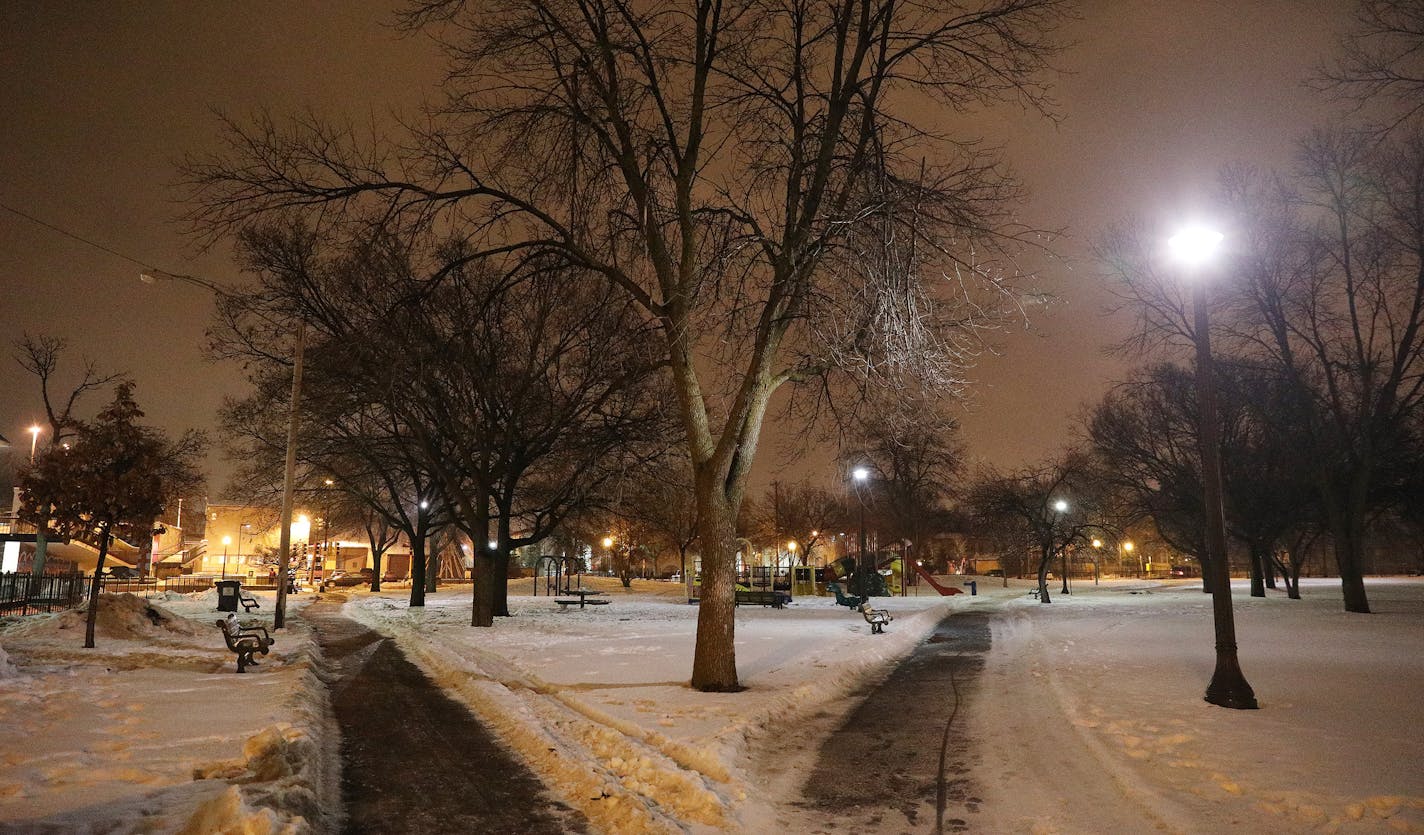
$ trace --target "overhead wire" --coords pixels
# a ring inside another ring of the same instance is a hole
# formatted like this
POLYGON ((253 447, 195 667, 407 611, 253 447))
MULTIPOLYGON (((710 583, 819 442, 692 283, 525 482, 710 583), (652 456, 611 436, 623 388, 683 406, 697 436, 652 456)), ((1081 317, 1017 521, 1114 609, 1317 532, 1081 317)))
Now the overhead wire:
POLYGON ((154 269, 152 265, 71 231, 61 227, 0 201, 0 208, 50 230, 84 244, 148 269, 154 269))

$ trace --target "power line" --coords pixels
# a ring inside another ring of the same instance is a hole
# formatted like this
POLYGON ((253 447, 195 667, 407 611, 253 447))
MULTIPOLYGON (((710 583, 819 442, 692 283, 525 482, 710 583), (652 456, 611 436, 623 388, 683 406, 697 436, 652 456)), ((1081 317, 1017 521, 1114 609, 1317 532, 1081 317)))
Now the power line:
POLYGON ((152 265, 100 243, 94 241, 60 227, 0 201, 0 208, 52 231, 135 264, 146 269, 154 269, 152 265))

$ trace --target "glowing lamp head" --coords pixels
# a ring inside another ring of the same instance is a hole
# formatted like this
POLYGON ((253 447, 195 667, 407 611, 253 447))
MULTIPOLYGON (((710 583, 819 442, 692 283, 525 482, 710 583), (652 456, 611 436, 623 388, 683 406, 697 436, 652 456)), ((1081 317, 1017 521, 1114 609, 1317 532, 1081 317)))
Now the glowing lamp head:
POLYGON ((1221 233, 1203 226, 1192 226, 1183 229, 1169 239, 1168 244, 1175 258, 1180 262, 1189 266, 1201 266, 1213 256, 1224 237, 1221 233))
POLYGON ((1130 541, 1123 543, 1123 549, 1128 552, 1131 552, 1134 548, 1134 544, 1130 541))
POLYGON ((222 539, 222 545, 227 546, 231 544, 232 540, 231 536, 224 536, 222 539))
POLYGON ((603 537, 602 544, 604 548, 611 548, 614 543, 614 539, 610 536, 611 537, 603 537))
POLYGON ((421 500, 419 503, 419 507, 422 511, 429 508, 429 500, 421 500))
POLYGON ((26 430, 33 435, 37 437, 42 431, 40 426, 36 425, 33 425, 26 430))
POLYGON ((852 476, 855 481, 859 482, 863 482, 867 480, 869 476, 869 472, 867 468, 863 467, 857 467, 852 470, 852 476))
POLYGON ((785 544, 787 549, 792 552, 796 551, 798 546, 797 542, 793 541, 789 541, 785 544))
POLYGON ((1101 548, 1103 543, 1100 539, 1095 538, 1091 542, 1092 547, 1096 549, 1097 548, 1101 548))
POLYGON ((1069 505, 1065 500, 1060 499, 1055 501, 1053 505, 1054 510, 1060 513, 1068 511, 1069 505))

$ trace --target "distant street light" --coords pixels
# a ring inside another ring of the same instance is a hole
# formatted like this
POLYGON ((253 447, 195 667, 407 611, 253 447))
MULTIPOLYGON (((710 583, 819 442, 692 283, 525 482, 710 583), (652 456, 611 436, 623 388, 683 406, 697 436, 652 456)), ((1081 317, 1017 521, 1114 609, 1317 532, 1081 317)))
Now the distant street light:
MULTIPOLYGON (((1062 583, 1061 593, 1067 596, 1070 592, 1068 573, 1068 544, 1066 539, 1062 547, 1061 558, 1061 563, 1062 583)), ((1069 503, 1065 500, 1060 498, 1054 502, 1052 506, 1055 511, 1060 514, 1066 513, 1069 508, 1069 503)))
POLYGON ((852 469, 852 476, 857 488, 856 492, 859 502, 859 557, 856 575, 856 585, 855 594, 867 598, 871 597, 872 583, 870 576, 874 571, 873 560, 867 555, 867 546, 864 497, 861 487, 869 479, 869 470, 861 465, 852 469))
POLYGON ((1169 247, 1192 281, 1193 309, 1193 336, 1196 352, 1196 378, 1199 407, 1199 447, 1203 481, 1206 564, 1210 574, 1216 644, 1216 667, 1204 699, 1216 705, 1234 709, 1257 709, 1259 704, 1239 665, 1230 586, 1224 517, 1217 404, 1211 348, 1207 284, 1199 270, 1209 262, 1224 237, 1220 232, 1199 226, 1184 229, 1168 241, 1169 247))
POLYGON ((30 455, 30 464, 33 465, 35 461, 36 455, 37 439, 42 430, 40 426, 33 425, 26 430, 32 435, 32 439, 30 455))

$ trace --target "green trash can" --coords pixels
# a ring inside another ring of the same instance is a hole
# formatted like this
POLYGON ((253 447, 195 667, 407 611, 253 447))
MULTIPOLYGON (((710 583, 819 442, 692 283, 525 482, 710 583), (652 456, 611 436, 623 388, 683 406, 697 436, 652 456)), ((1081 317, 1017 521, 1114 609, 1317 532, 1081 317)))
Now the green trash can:
POLYGON ((217 611, 226 612, 236 612, 238 608, 240 595, 240 581, 232 580, 223 580, 215 583, 218 593, 217 611))

